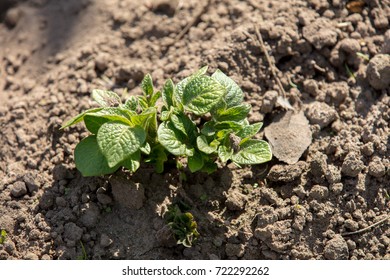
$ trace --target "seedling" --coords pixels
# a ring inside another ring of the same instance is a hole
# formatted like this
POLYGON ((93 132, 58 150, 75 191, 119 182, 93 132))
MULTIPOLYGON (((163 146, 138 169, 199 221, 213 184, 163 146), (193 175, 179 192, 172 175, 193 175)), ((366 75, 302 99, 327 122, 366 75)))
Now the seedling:
POLYGON ((186 247, 190 247, 196 242, 199 237, 199 234, 197 230, 197 224, 194 220, 193 215, 189 212, 185 212, 183 213, 177 204, 173 204, 168 206, 168 210, 165 216, 166 221, 168 225, 171 229, 176 240, 177 240, 177 244, 181 244, 186 247))
POLYGON ((1 229, 0 234, 0 244, 3 244, 5 241, 7 236, 7 232, 3 229, 1 229))
POLYGON ((134 172, 139 168, 142 160, 155 166, 155 171, 161 173, 164 169, 164 163, 173 158, 178 163, 184 157, 187 161, 187 165, 191 172, 201 171, 211 173, 217 169, 217 159, 222 163, 231 161, 239 166, 249 164, 260 164, 271 160, 272 154, 268 143, 262 140, 252 139, 258 132, 262 126, 260 122, 252 124, 247 121, 247 116, 251 109, 251 105, 243 103, 243 92, 235 82, 219 70, 210 76, 206 74, 208 67, 204 67, 194 74, 184 79, 175 85, 171 80, 166 81, 161 92, 154 89, 151 76, 147 73, 141 84, 143 96, 132 96, 123 103, 121 99, 115 92, 102 90, 92 90, 92 97, 101 107, 87 110, 68 121, 61 127, 63 129, 83 121, 91 134, 85 138, 77 145, 74 153, 76 166, 83 176, 94 176, 110 174, 122 167, 134 172), (161 107, 157 102, 162 99, 161 107))

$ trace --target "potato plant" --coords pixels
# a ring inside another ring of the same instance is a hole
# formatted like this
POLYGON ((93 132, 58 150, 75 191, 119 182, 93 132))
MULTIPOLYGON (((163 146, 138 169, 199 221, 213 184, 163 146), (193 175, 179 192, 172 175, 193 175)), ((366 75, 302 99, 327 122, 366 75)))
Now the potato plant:
POLYGON ((206 66, 194 74, 182 80, 175 85, 172 80, 167 80, 161 91, 155 91, 151 76, 147 73, 141 84, 143 95, 139 96, 132 96, 123 103, 121 99, 115 92, 103 90, 93 90, 92 97, 100 106, 85 111, 65 123, 62 129, 83 121, 86 127, 91 134, 85 138, 76 146, 74 156, 77 169, 85 176, 98 176, 112 173, 123 167, 134 173, 140 166, 141 160, 154 165, 156 172, 163 172, 165 163, 170 157, 178 161, 186 157, 188 169, 192 172, 201 171, 211 173, 217 169, 217 161, 224 163, 231 161, 239 166, 249 164, 259 164, 269 161, 273 155, 267 142, 253 138, 262 127, 262 123, 249 124, 247 116, 251 109, 251 105, 243 103, 243 92, 235 82, 219 70, 209 77, 206 66), (163 99, 160 107, 158 101, 163 99))

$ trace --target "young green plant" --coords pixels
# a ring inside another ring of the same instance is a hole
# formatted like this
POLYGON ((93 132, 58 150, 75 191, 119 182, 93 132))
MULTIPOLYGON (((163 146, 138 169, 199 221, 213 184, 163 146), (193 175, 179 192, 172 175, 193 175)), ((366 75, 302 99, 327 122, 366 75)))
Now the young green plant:
POLYGON ((217 169, 217 161, 224 163, 231 161, 239 166, 249 164, 260 164, 271 160, 272 154, 267 141, 252 139, 262 127, 262 123, 249 124, 247 117, 251 109, 251 105, 243 103, 244 93, 234 81, 219 70, 211 75, 207 75, 207 67, 203 67, 199 71, 175 84, 169 79, 164 85, 161 92, 155 91, 151 77, 148 73, 140 84, 144 95, 138 96, 132 96, 123 103, 120 97, 115 92, 102 90, 93 90, 92 97, 100 107, 87 110, 68 121, 61 127, 63 129, 83 121, 86 127, 91 134, 80 142, 76 147, 74 156, 77 169, 85 176, 94 176, 110 174, 122 167, 134 172, 140 167, 141 161, 155 165, 156 172, 162 173, 164 169, 164 163, 171 159, 178 161, 183 158, 187 158, 187 165, 191 172, 201 171, 211 173, 217 169))

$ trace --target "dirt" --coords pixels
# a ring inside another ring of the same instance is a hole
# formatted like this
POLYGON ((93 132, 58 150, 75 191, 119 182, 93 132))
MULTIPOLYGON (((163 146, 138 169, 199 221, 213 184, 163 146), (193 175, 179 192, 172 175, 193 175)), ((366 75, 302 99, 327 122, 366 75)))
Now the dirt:
POLYGON ((239 1, 235 0, 189 1, 115 0, 111 1, 41 0, 21 1, 0 1, 0 227, 8 234, 0 249, 0 259, 342 259, 390 259, 390 197, 390 113, 389 34, 390 1, 363 1, 365 6, 353 12, 345 0, 239 1), (218 68, 233 78, 245 91, 245 99, 253 108, 248 121, 263 121, 266 130, 291 105, 303 124, 288 137, 274 142, 275 148, 289 146, 300 138, 299 154, 288 164, 276 157, 268 164, 240 169, 230 163, 211 175, 186 173, 187 180, 182 181, 176 169, 168 167, 164 174, 157 174, 146 164, 134 175, 121 172, 105 177, 83 178, 75 168, 73 154, 75 146, 87 133, 82 125, 64 131, 58 130, 65 120, 92 106, 90 91, 95 88, 110 89, 127 96, 140 93, 139 84, 145 73, 151 73, 158 88, 170 77, 176 81, 208 64, 211 72, 218 68), (191 249, 173 243, 161 216, 170 204, 180 201, 187 203, 197 222, 201 237, 191 249), (255 27, 259 29, 287 96, 282 103, 277 100, 282 94, 257 40, 255 27), (184 34, 180 32, 195 18, 193 25, 184 34))

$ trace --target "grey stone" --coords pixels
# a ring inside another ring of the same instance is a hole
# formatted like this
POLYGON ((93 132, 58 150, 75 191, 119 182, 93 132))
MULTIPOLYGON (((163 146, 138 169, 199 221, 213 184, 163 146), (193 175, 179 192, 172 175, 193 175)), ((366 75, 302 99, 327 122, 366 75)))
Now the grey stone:
POLYGON ((337 111, 325 103, 316 101, 312 103, 306 108, 305 113, 311 124, 317 124, 322 128, 326 127, 327 126, 337 119, 337 111))
POLYGON ((81 239, 83 232, 82 228, 78 227, 75 223, 71 222, 68 223, 64 225, 64 238, 69 240, 72 241, 78 241, 81 239))
POLYGON ((24 196, 26 193, 27 195, 27 188, 25 183, 21 181, 16 181, 11 187, 11 195, 16 198, 18 198, 24 196))
POLYGON ((348 246, 346 242, 342 237, 341 235, 335 235, 335 237, 328 241, 325 246, 324 251, 324 255, 326 259, 331 260, 345 260, 349 258, 349 251, 348 246))
POLYGON ((303 172, 306 167, 306 163, 302 161, 296 162, 298 163, 288 165, 282 164, 276 164, 272 166, 267 176, 269 180, 277 182, 279 181, 282 182, 291 182, 299 178, 303 172))

